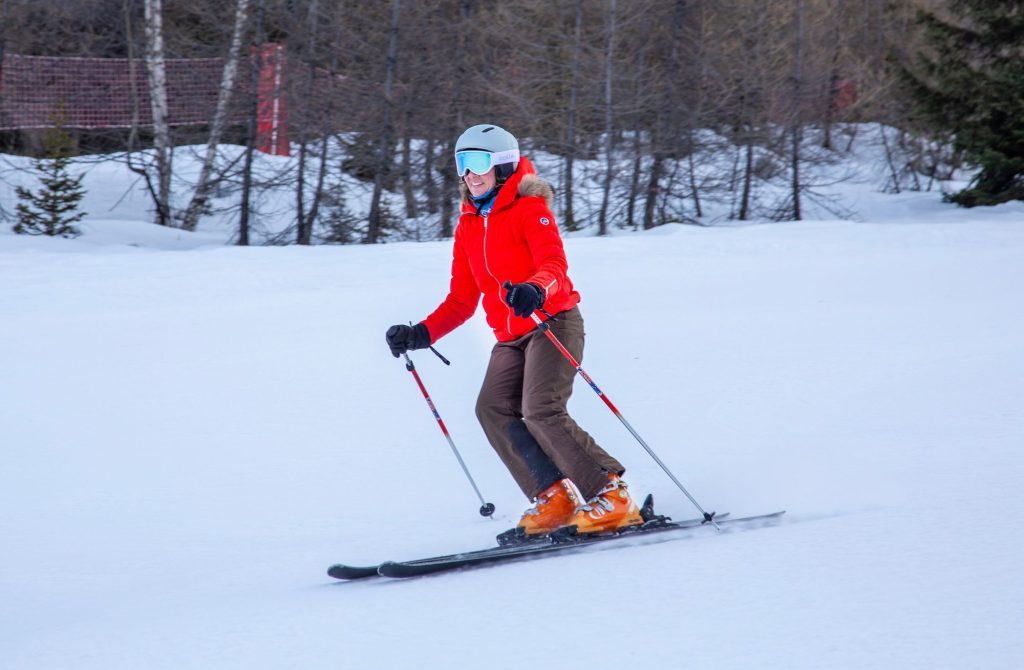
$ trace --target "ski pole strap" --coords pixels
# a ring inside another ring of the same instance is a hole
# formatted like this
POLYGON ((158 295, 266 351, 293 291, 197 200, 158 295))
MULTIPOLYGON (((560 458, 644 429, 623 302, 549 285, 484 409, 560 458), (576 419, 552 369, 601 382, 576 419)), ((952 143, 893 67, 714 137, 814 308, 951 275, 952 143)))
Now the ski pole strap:
MULTIPOLYGON (((450 366, 451 362, 445 357, 435 348, 431 345, 428 345, 428 347, 445 365, 450 366)), ((410 360, 406 368, 411 370, 413 368, 407 367, 412 364, 410 360)), ((413 325, 410 320, 409 325, 411 326, 413 325)), ((407 355, 406 357, 407 361, 409 360, 407 355)))
POLYGON ((450 366, 452 363, 431 345, 429 348, 445 365, 450 366))

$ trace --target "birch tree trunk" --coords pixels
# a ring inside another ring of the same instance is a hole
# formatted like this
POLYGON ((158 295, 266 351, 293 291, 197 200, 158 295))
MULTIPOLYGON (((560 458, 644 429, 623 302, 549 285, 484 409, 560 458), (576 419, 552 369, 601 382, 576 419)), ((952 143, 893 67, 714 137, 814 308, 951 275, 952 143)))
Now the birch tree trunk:
POLYGON ((162 0, 144 0, 145 35, 146 43, 146 60, 154 135, 154 147, 156 156, 157 184, 156 200, 157 214, 156 224, 167 226, 171 224, 170 193, 172 158, 168 117, 168 107, 166 69, 163 42, 162 15, 162 0))
POLYGON ((133 35, 133 24, 131 8, 131 0, 123 0, 123 14, 125 27, 129 81, 133 83, 130 87, 131 107, 131 124, 127 140, 125 156, 128 169, 142 178, 146 185, 147 190, 155 200, 156 196, 150 173, 145 169, 145 165, 137 164, 133 158, 136 147, 136 141, 138 137, 140 110, 139 90, 135 83, 137 79, 137 68, 134 48, 135 42, 133 35))
POLYGON ((228 56, 225 62, 218 95, 218 99, 205 153, 195 190, 183 216, 182 229, 190 231, 195 231, 200 216, 205 209, 212 185, 209 178, 212 171, 219 143, 226 126, 228 111, 237 73, 243 34, 248 18, 250 0, 237 0, 233 31, 228 56))

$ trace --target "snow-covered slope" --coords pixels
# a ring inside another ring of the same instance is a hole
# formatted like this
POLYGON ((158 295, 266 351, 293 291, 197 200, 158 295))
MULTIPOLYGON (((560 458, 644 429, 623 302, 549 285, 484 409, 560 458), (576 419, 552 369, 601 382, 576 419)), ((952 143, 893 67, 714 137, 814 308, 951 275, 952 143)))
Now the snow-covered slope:
MULTIPOLYGON (((109 232, 108 243, 0 237, 0 667, 13 669, 496 668, 577 667, 664 668, 982 668, 1024 668, 1021 481, 1024 474, 1024 206, 965 211, 936 203, 934 194, 879 197, 865 223, 823 221, 720 229, 672 226, 644 234, 567 239, 571 272, 583 295, 589 347, 583 365, 704 507, 738 514, 788 509, 778 527, 603 550, 406 581, 333 582, 323 572, 334 561, 357 563, 484 547, 527 506, 477 428, 472 406, 492 341, 480 315, 437 345, 453 366, 418 351, 418 368, 496 517, 487 521, 408 373, 382 342, 387 325, 424 316, 446 292, 450 243, 349 247, 227 248, 139 223, 92 224, 109 232)), ((578 420, 626 465, 633 490, 655 493, 662 512, 684 519, 695 511, 586 386, 579 383, 571 407, 578 420)))

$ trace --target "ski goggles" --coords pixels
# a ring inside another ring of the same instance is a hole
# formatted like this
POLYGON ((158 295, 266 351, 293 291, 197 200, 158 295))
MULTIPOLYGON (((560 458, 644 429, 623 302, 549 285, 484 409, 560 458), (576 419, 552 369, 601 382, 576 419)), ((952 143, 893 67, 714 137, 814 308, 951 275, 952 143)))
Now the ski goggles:
POLYGON ((499 152, 494 152, 472 149, 460 151, 455 154, 455 159, 458 175, 463 178, 468 170, 480 176, 485 174, 497 165, 517 162, 520 156, 518 150, 510 150, 499 152))

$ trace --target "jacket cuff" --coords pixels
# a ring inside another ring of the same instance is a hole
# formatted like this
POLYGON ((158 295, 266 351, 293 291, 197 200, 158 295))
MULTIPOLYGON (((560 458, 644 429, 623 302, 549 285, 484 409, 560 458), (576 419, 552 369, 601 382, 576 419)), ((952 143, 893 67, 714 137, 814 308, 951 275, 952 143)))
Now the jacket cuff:
POLYGON ((432 342, 428 327, 422 321, 413 327, 415 341, 418 346, 415 348, 425 348, 433 343, 432 342))

